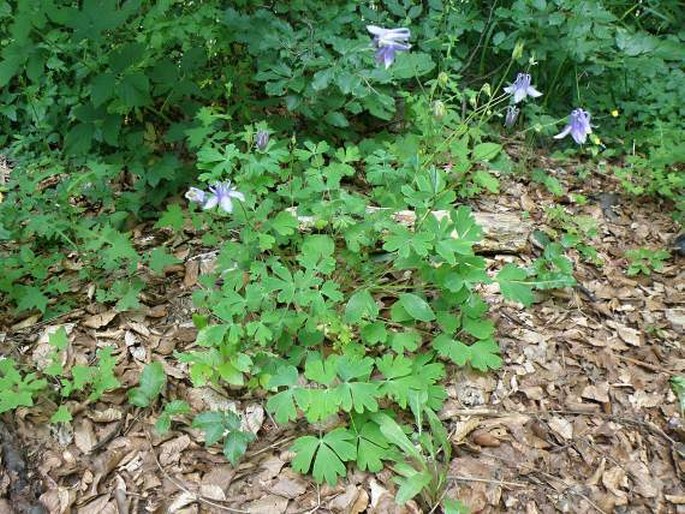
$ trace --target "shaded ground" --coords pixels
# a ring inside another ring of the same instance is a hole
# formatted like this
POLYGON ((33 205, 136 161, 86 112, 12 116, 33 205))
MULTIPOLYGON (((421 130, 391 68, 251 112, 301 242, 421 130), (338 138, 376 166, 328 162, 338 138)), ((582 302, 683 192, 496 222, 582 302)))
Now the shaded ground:
MULTIPOLYGON (((452 368, 446 386, 450 397, 440 415, 450 430, 454 450, 447 496, 461 499, 475 512, 685 512, 685 491, 683 487, 685 427, 668 381, 672 375, 685 375, 685 257, 672 256, 661 272, 638 278, 626 278, 624 250, 639 247, 666 248, 677 232, 663 205, 621 197, 618 185, 596 174, 579 181, 576 171, 542 163, 570 192, 597 198, 582 206, 570 201, 568 194, 555 199, 542 185, 503 176, 501 196, 479 200, 472 208, 483 212, 527 212, 537 228, 561 232, 559 223, 546 215, 546 208, 558 204, 576 221, 583 215, 596 222, 599 234, 590 241, 605 264, 600 268, 583 262, 576 250, 570 251, 580 287, 541 294, 533 307, 525 309, 502 299, 494 285, 483 290, 497 326, 505 364, 499 372, 485 375, 452 368), (609 199, 599 193, 614 191, 618 195, 609 199)), ((120 314, 93 303, 50 324, 5 327, 0 342, 17 356, 39 364, 46 353, 47 332, 64 325, 70 337, 67 364, 86 362, 100 346, 117 345, 117 374, 125 387, 136 383, 143 365, 154 359, 163 360, 170 382, 166 396, 186 399, 195 411, 235 406, 259 437, 236 470, 228 464, 219 449, 205 449, 199 432, 177 423, 163 439, 152 429, 158 413, 129 407, 124 392, 109 393, 98 403, 69 404, 75 419, 71 426, 52 429, 47 422, 56 405, 45 404, 3 415, 1 489, 0 512, 28 512, 38 496, 50 513, 217 512, 286 513, 305 512, 422 512, 415 504, 393 507, 391 473, 386 470, 375 476, 354 472, 337 487, 316 487, 312 481, 289 470, 289 445, 307 426, 277 426, 263 410, 264 398, 236 396, 235 392, 190 389, 185 366, 172 357, 173 350, 184 351, 195 342, 190 295, 200 272, 213 261, 194 241, 157 233, 182 261, 143 295, 144 311, 120 314)), ((530 263, 540 252, 533 243, 524 255, 490 256, 495 270, 504 262, 530 263)), ((147 227, 141 227, 138 239, 144 244, 147 227)))

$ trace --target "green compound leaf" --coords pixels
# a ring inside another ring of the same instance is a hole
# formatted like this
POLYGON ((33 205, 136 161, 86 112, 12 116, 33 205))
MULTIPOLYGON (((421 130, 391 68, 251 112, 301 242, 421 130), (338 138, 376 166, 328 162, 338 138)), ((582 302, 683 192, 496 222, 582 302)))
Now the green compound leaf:
POLYGON ((526 306, 532 305, 534 298, 532 291, 532 285, 527 281, 528 273, 523 269, 511 263, 504 266, 497 275, 496 280, 504 297, 511 300, 520 302, 526 306))
POLYGON ((469 207, 462 205, 456 210, 451 212, 450 216, 454 224, 454 228, 456 232, 457 239, 467 241, 473 244, 479 242, 482 238, 482 228, 477 224, 473 215, 469 207))
POLYGON ((362 471, 367 470, 373 473, 379 472, 383 467, 383 460, 391 457, 393 452, 390 449, 387 439, 382 434, 378 425, 371 420, 365 421, 361 418, 357 418, 349 430, 356 436, 357 450, 357 466, 362 471))
POLYGON ((359 382, 346 382, 336 387, 335 391, 340 399, 340 407, 346 412, 350 412, 353 408, 357 413, 370 412, 374 412, 378 410, 378 404, 376 399, 379 395, 379 387, 377 383, 359 382))
POLYGON ((339 477, 347 476, 345 462, 356 459, 357 452, 354 435, 344 428, 338 428, 320 438, 309 436, 304 436, 297 439, 293 445, 292 449, 296 454, 292 462, 292 468, 301 473, 308 473, 310 469, 316 482, 321 483, 325 480, 330 486, 335 485, 339 477))
POLYGON ((483 371, 500 368, 502 364, 502 360, 499 354, 500 349, 496 342, 491 339, 483 339, 478 341, 471 345, 467 345, 460 341, 453 339, 444 333, 434 339, 433 343, 433 347, 440 355, 449 359, 459 366, 464 366, 468 364, 474 368, 483 371))
POLYGON ((429 304, 424 300, 418 296, 411 293, 404 293, 399 296, 399 301, 409 315, 417 320, 427 322, 435 319, 435 315, 429 304))
POLYGON ((267 402, 267 408, 274 416, 277 422, 282 424, 296 419, 297 415, 297 410, 294 399, 295 391, 294 389, 287 389, 276 394, 270 397, 267 402))

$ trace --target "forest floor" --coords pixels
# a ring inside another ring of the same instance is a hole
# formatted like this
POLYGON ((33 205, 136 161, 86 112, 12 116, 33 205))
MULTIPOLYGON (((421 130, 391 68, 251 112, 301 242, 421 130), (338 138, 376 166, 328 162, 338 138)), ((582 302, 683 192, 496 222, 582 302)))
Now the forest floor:
MULTIPOLYGON (((685 374, 685 257, 672 254, 660 271, 628 278, 625 250, 642 247, 665 250, 678 231, 665 206, 651 200, 628 198, 612 177, 595 171, 580 179, 583 165, 563 167, 544 158, 536 164, 560 182, 566 192, 555 197, 545 186, 512 174, 501 175, 501 193, 471 202, 473 211, 518 214, 549 234, 596 223, 597 234, 583 241, 596 249, 602 266, 587 263, 575 249, 568 252, 579 287, 541 293, 530 309, 503 299, 494 284, 481 290, 491 308, 504 360, 503 368, 486 374, 451 367, 444 385, 449 397, 440 415, 449 431, 453 447, 446 496, 459 499, 474 512, 550 512, 685 512, 685 427, 678 400, 669 385, 669 377, 685 374), (558 206, 568 215, 562 220, 551 218, 549 208, 558 206), (583 204, 573 201, 572 194, 583 194, 591 200, 583 204)), ((0 514, 15 512, 97 514, 231 512, 268 513, 427 513, 413 501, 400 508, 391 501, 395 488, 389 469, 374 475, 353 471, 335 487, 321 486, 291 470, 290 443, 309 428, 304 424, 277 425, 264 410, 265 398, 241 390, 191 389, 184 366, 172 354, 195 345, 191 295, 208 258, 197 234, 156 231, 147 225, 134 229, 140 248, 165 243, 184 263, 167 269, 165 278, 153 280, 142 296, 143 310, 121 313, 93 302, 48 323, 25 320, 0 328, 0 343, 25 362, 37 366, 46 355, 48 334, 62 326, 70 337, 66 364, 82 363, 97 348, 114 344, 121 389, 106 393, 98 402, 68 402, 74 422, 56 427, 47 422, 57 406, 47 401, 0 416, 1 461, 0 472, 0 514), (130 406, 125 389, 137 383, 142 367, 155 359, 163 362, 168 379, 166 397, 186 399, 194 412, 231 407, 242 415, 258 438, 239 465, 233 469, 218 448, 205 448, 199 431, 179 422, 162 438, 153 430, 158 411, 130 406)), ((542 251, 532 242, 524 253, 486 256, 494 270, 507 261, 527 265, 542 251)))

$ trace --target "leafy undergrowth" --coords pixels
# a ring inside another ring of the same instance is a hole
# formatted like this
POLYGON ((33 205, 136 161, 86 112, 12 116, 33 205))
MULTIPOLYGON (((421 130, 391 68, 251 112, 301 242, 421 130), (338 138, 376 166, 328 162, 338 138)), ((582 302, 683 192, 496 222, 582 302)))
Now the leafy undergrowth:
MULTIPOLYGON (((298 278, 275 260, 264 264, 249 255, 267 289, 255 290, 249 270, 215 274, 241 256, 204 251, 201 233, 187 225, 183 238, 165 230, 154 233, 175 258, 150 284, 140 310, 120 313, 95 303, 49 323, 7 329, 3 342, 12 346, 18 370, 39 368, 63 398, 40 396, 32 409, 17 408, 16 435, 24 442, 32 472, 46 487, 41 499, 54 513, 77 506, 87 513, 122 505, 161 512, 219 512, 227 508, 255 512, 288 512, 317 509, 322 512, 417 512, 436 501, 457 513, 463 504, 474 510, 567 507, 576 512, 657 505, 670 510, 678 500, 678 471, 672 459, 682 432, 678 401, 668 385, 669 377, 683 374, 682 262, 671 256, 647 274, 629 278, 625 249, 666 247, 676 228, 655 205, 621 199, 613 207, 611 220, 599 201, 579 202, 616 186, 600 173, 578 182, 578 166, 561 173, 543 159, 540 163, 562 188, 554 196, 544 184, 525 184, 511 175, 501 177, 504 195, 479 201, 479 210, 497 215, 507 212, 536 221, 531 245, 524 251, 467 255, 483 263, 473 290, 481 298, 464 311, 482 314, 450 320, 439 309, 447 301, 417 288, 410 272, 391 270, 393 290, 357 289, 317 339, 300 328, 292 332, 309 343, 303 350, 286 338, 278 365, 270 364, 259 351, 236 353, 209 343, 226 338, 241 325, 227 322, 237 312, 257 344, 274 321, 287 322, 290 309, 271 316, 253 307, 325 303, 326 280, 350 281, 354 266, 332 261, 333 238, 288 224, 301 240, 301 254, 280 259, 300 262, 305 267, 298 278), (558 278, 566 265, 562 255, 573 260, 576 288, 533 293, 528 310, 496 293, 502 284, 488 284, 486 270, 496 273, 510 263, 558 278), (197 316, 191 295, 205 302, 207 314, 197 316), (359 352, 357 336, 369 344, 370 352, 359 352), (392 404, 406 409, 404 416, 390 413, 392 404), (502 355, 487 340, 495 337, 501 342, 502 355), (579 232, 592 252, 575 242, 579 232), (215 373, 230 385, 216 387, 215 373), (490 367, 501 367, 496 373, 478 373, 490 367), (442 498, 429 497, 430 491, 441 491, 442 498), (409 502, 398 508, 393 499, 409 502), (256 362, 266 371, 254 373, 256 362)), ((2 399, 22 406, 32 391, 47 388, 44 378, 6 373, 19 395, 2 399)), ((386 242, 398 229, 405 238, 409 232, 383 221, 386 242)), ((455 212, 455 220, 470 219, 464 206, 455 212)), ((149 226, 136 229, 141 240, 150 236, 149 226)), ((436 267, 421 270, 430 276, 436 267)))

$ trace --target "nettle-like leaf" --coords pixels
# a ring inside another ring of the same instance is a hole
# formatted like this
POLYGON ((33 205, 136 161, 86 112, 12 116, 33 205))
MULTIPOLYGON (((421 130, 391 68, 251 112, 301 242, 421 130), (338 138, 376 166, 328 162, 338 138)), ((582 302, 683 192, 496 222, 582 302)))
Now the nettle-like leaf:
POLYGON ((168 253, 164 247, 156 247, 149 253, 148 260, 148 264, 153 273, 159 275, 163 274, 165 268, 172 265, 181 262, 178 258, 168 253))
POLYGON ((164 408, 160 416, 155 423, 155 428, 158 433, 162 435, 166 433, 170 430, 173 416, 189 414, 191 410, 189 404, 182 400, 172 400, 164 405, 164 408))
POLYGON ((35 373, 22 374, 16 367, 16 362, 12 359, 8 358, 0 359, 0 413, 10 411, 20 406, 25 406, 29 407, 33 406, 33 397, 47 386, 47 380, 37 378, 35 373))
POLYGON ((144 408, 149 406, 160 393, 166 382, 166 375, 162 363, 157 360, 145 366, 141 374, 139 386, 129 390, 128 394, 130 403, 136 406, 144 408))
POLYGON ((418 296, 411 293, 404 293, 399 296, 399 302, 409 315, 414 319, 426 322, 431 321, 435 318, 435 314, 429 304, 425 300, 418 296))
POLYGON ((528 280, 528 273, 523 269, 513 264, 509 263, 502 268, 496 276, 496 280, 504 297, 511 300, 517 301, 527 306, 532 305, 534 298, 532 291, 532 286, 528 280))
POLYGON ((210 446, 223 439, 224 440, 223 451, 228 460, 235 466, 244 454, 248 445, 254 438, 254 434, 240 430, 241 424, 240 418, 234 411, 227 410, 225 411, 212 411, 204 412, 196 416, 192 423, 192 427, 203 430, 205 437, 205 445, 210 446))
POLYGON ((335 485, 339 477, 345 477, 347 471, 345 463, 357 459, 357 449, 355 445, 355 436, 346 429, 341 427, 330 432, 321 437, 307 436, 299 437, 291 448, 296 454, 292 462, 292 468, 301 473, 305 474, 312 470, 312 474, 317 483, 321 483, 325 480, 330 485, 335 485))
POLYGON ((354 293, 347 302, 344 314, 344 322, 350 324, 358 323, 364 318, 373 320, 378 316, 379 310, 377 304, 369 291, 364 289, 354 293))

